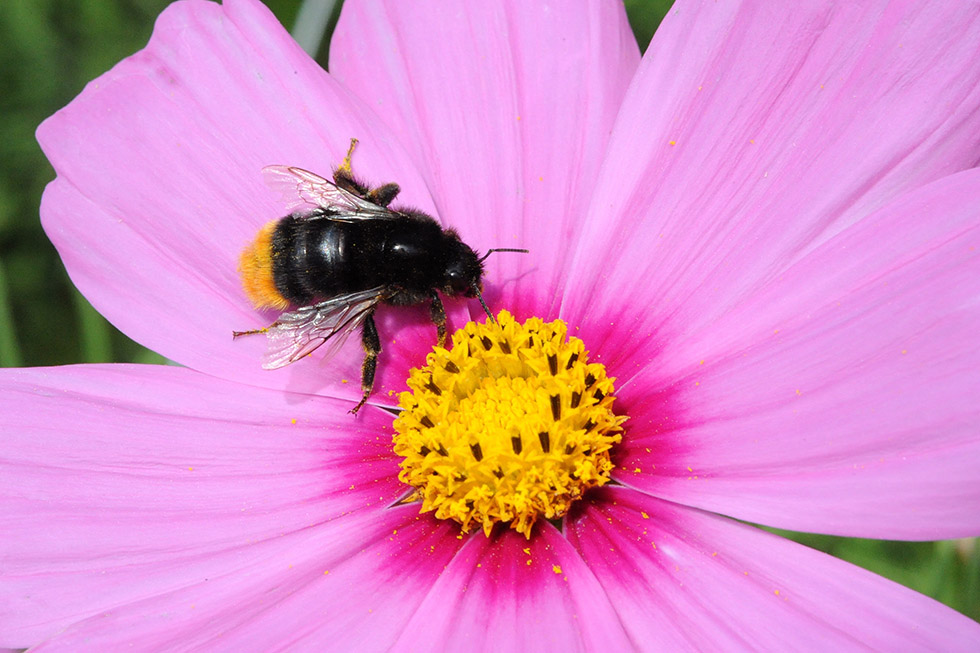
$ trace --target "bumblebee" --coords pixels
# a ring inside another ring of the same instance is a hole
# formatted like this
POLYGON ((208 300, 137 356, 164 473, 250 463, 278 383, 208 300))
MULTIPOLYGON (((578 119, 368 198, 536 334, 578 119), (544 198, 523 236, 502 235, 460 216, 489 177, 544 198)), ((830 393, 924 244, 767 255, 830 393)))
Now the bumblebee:
POLYGON ((265 332, 269 346, 262 363, 265 369, 277 369, 305 357, 326 343, 331 343, 325 359, 336 353, 352 332, 360 328, 365 357, 362 366, 362 398, 350 412, 357 414, 372 392, 381 342, 373 317, 379 304, 408 305, 428 302, 440 347, 446 341, 446 314, 439 292, 448 296, 477 298, 492 321, 493 317, 482 297, 483 261, 494 251, 528 252, 523 249, 491 248, 482 258, 451 229, 443 229, 435 219, 419 210, 391 207, 401 188, 392 182, 371 189, 352 175, 351 157, 358 140, 352 139, 346 158, 333 174, 333 182, 298 167, 270 166, 263 169, 263 177, 270 187, 281 192, 292 213, 267 224, 241 254, 239 265, 244 292, 256 308, 271 308, 285 311, 272 325, 261 329, 233 332, 234 337, 265 332))

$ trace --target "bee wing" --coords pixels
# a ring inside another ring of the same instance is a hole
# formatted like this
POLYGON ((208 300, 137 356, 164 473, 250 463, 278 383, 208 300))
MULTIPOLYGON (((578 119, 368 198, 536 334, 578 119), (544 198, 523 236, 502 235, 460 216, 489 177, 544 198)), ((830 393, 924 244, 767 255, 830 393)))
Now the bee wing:
POLYGON ((333 209, 337 213, 326 217, 344 220, 391 218, 395 215, 389 210, 344 189, 324 178, 301 168, 289 166, 274 165, 262 168, 263 180, 273 190, 279 192, 290 211, 302 213, 309 213, 318 209, 333 209))
POLYGON ((269 346, 263 358, 262 366, 266 369, 277 369, 292 363, 310 354, 326 343, 331 343, 324 360, 329 359, 340 349, 349 335, 359 327, 383 298, 383 286, 372 289, 340 296, 283 314, 266 332, 269 346))

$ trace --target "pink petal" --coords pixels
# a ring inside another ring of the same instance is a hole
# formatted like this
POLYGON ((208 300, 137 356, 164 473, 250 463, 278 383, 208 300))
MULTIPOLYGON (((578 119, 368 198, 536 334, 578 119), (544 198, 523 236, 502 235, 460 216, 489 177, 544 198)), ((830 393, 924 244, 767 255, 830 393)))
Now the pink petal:
POLYGON ((747 302, 717 320, 708 334, 661 344, 655 336, 650 349, 658 352, 657 361, 631 380, 621 395, 630 416, 618 479, 659 496, 747 520, 791 529, 894 539, 934 539, 977 535, 980 530, 980 432, 980 340, 976 337, 980 316, 980 169, 951 176, 903 197, 820 246, 747 302))
POLYGON ((465 241, 484 252, 490 247, 528 247, 531 254, 495 254, 488 261, 487 289, 490 306, 547 315, 556 310, 570 261, 571 246, 581 231, 596 172, 624 92, 638 64, 638 50, 621 3, 468 3, 463 11, 448 11, 441 2, 346 2, 332 41, 330 71, 375 109, 395 133, 403 135, 433 194, 443 222, 458 227, 465 241))
POLYGON ((603 490, 595 506, 566 521, 568 536, 599 580, 635 647, 647 650, 849 650, 853 649, 975 651, 980 625, 927 597, 845 562, 752 527, 648 497, 622 488, 603 490))
POLYGON ((0 587, 0 646, 28 646, 73 622, 123 604, 172 593, 208 579, 267 573, 269 569, 339 559, 362 547, 385 508, 404 493, 390 449, 389 418, 377 412, 356 420, 346 414, 347 402, 302 397, 226 383, 182 368, 158 366, 82 366, 3 371, 0 410, 4 417, 4 446, 0 458, 0 527, 7 535, 0 544, 4 580, 0 587))
POLYGON ((479 534, 470 537, 425 598, 395 646, 397 650, 585 651, 596 650, 630 650, 632 646, 599 583, 573 548, 549 523, 536 530, 530 542, 513 531, 504 531, 488 539, 479 534))
MULTIPOLYGON (((276 315, 254 311, 242 292, 236 268, 240 251, 254 238, 260 226, 289 212, 278 196, 262 184, 261 169, 270 164, 290 164, 327 174, 342 160, 352 136, 362 139, 353 162, 367 178, 399 180, 405 201, 431 211, 427 190, 397 141, 371 113, 303 53, 263 5, 251 0, 234 0, 222 6, 211 3, 176 3, 162 13, 149 46, 90 84, 77 99, 39 127, 38 139, 59 175, 45 193, 40 212, 46 229, 62 256, 72 280, 100 312, 131 337, 171 359, 215 375, 254 385, 359 397, 361 348, 354 338, 326 371, 311 360, 270 373, 260 368, 263 336, 232 341, 231 332, 268 325, 276 315)), ((434 340, 433 328, 416 325, 399 333, 402 343, 416 337, 416 365, 434 340)), ((382 360, 382 392, 390 370, 382 360)), ((399 390, 406 370, 397 373, 399 390)))
POLYGON ((457 529, 447 524, 418 518, 416 506, 406 506, 364 519, 341 520, 298 543, 309 554, 303 559, 282 550, 223 575, 200 578, 171 592, 112 609, 71 626, 48 642, 53 649, 117 650, 138 642, 140 647, 165 649, 278 650, 296 648, 307 650, 389 650, 428 591, 462 544, 455 536, 457 529))
MULTIPOLYGON (((645 342, 653 332, 664 341, 691 337, 781 273, 806 251, 905 191, 976 164, 980 158, 980 11, 973 3, 741 3, 678 1, 653 39, 619 115, 589 211, 592 217, 574 259, 562 313, 579 325, 616 323, 616 332, 652 356, 645 342)), ((596 351, 612 350, 614 345, 589 341, 596 351)))

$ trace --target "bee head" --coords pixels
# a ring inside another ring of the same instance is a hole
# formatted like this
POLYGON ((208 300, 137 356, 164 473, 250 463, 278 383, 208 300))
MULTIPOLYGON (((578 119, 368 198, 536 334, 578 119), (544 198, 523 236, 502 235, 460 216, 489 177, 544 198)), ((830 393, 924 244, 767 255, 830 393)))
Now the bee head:
POLYGON ((476 297, 482 286, 483 267, 475 252, 463 242, 456 238, 450 242, 447 253, 443 284, 443 292, 451 296, 457 296, 476 297))

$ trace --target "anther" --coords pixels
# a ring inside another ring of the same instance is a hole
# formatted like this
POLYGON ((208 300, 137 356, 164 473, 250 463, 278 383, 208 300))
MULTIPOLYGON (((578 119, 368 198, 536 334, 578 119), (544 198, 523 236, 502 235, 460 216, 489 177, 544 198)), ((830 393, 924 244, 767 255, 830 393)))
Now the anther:
POLYGON ((519 436, 514 436, 511 438, 512 448, 515 454, 520 454, 522 450, 522 442, 519 436))
POLYGON ((459 368, 454 362, 450 361, 446 361, 444 368, 449 372, 455 374, 460 372, 459 368))
POLYGON ((434 424, 431 420, 426 414, 425 416, 421 417, 419 421, 423 425, 429 428, 433 428, 434 424))
POLYGON ((550 398, 551 405, 551 409, 553 417, 556 422, 561 419, 561 400, 559 395, 552 395, 550 398))
POLYGON ((556 375, 558 371, 558 360, 556 354, 550 354, 547 358, 550 372, 552 376, 556 375))
POLYGON ((470 447, 473 455, 476 461, 481 461, 483 457, 482 451, 481 447, 479 443, 474 443, 470 445, 470 447))
POLYGON ((581 400, 582 393, 578 392, 573 392, 571 396, 570 407, 574 409, 578 407, 581 400))
POLYGON ((550 453, 550 437, 548 432, 539 432, 538 435, 542 451, 545 453, 550 453))
POLYGON ((578 352, 573 352, 570 356, 567 364, 565 369, 571 369, 577 361, 579 357, 578 352))

